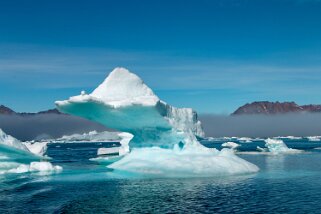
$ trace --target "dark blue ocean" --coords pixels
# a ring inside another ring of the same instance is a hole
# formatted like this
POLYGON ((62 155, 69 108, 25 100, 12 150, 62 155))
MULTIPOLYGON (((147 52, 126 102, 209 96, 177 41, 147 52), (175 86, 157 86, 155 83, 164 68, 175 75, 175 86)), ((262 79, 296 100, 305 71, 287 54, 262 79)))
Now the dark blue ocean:
MULTIPOLYGON (((304 150, 304 153, 281 155, 243 154, 237 154, 242 158, 256 164, 260 169, 259 173, 248 175, 205 178, 189 178, 143 179, 139 178, 127 179, 109 177, 105 166, 88 160, 96 156, 97 147, 108 146, 104 143, 49 144, 48 156, 52 157, 52 162, 63 167, 63 172, 49 175, 40 175, 36 173, 14 174, 0 175, 0 213, 149 213, 321 213, 321 155, 321 142, 311 142, 307 140, 288 140, 284 142, 291 148, 304 150)), ((255 141, 251 143, 242 143, 239 151, 255 151, 257 146, 264 147, 264 141, 255 141)), ((222 141, 202 141, 205 146, 221 149, 222 141)))

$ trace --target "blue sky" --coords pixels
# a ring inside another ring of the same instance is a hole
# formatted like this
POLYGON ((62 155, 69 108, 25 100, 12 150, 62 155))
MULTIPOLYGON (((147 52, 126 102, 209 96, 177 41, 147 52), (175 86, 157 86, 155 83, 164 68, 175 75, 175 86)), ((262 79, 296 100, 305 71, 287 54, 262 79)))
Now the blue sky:
POLYGON ((203 113, 231 113, 235 108, 248 102, 263 100, 276 101, 295 101, 300 104, 321 103, 321 0, 266 1, 254 0, 178 1, 135 0, 99 1, 95 0, 87 1, 17 1, 0 1, 0 102, 18 111, 38 111, 54 107, 54 101, 78 94, 83 88, 89 93, 101 82, 114 67, 120 66, 125 67, 141 76, 148 85, 164 100, 173 105, 180 107, 192 107, 203 113))

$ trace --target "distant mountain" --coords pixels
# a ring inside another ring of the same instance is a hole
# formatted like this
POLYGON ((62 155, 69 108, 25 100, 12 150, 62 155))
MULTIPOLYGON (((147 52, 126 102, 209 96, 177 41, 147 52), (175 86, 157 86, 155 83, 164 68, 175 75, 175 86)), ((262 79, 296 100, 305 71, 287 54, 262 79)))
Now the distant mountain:
POLYGON ((262 114, 266 115, 275 114, 298 113, 306 112, 313 113, 321 112, 321 105, 304 105, 300 106, 294 102, 275 102, 262 101, 258 102, 248 103, 240 107, 234 112, 233 111, 232 115, 241 115, 258 114, 262 114))
POLYGON ((3 105, 0 105, 0 115, 17 115, 24 116, 42 114, 63 114, 61 113, 56 109, 51 109, 43 111, 40 111, 36 113, 18 112, 16 112, 8 107, 3 105))
POLYGON ((77 117, 61 113, 56 109, 50 109, 45 111, 41 111, 36 113, 22 113, 16 112, 9 108, 3 105, 0 105, 0 128, 7 133, 21 140, 31 140, 36 139, 38 140, 48 138, 56 138, 60 137, 64 135, 69 135, 77 133, 81 134, 87 132, 95 130, 98 131, 104 131, 109 129, 99 124, 77 117))
POLYGON ((11 109, 3 105, 0 105, 0 115, 9 115, 17 113, 15 112, 11 109))
POLYGON ((26 113, 28 112, 17 113, 18 115, 23 116, 30 116, 39 115, 54 114, 64 114, 60 112, 56 109, 48 109, 50 110, 40 111, 36 113, 26 113))

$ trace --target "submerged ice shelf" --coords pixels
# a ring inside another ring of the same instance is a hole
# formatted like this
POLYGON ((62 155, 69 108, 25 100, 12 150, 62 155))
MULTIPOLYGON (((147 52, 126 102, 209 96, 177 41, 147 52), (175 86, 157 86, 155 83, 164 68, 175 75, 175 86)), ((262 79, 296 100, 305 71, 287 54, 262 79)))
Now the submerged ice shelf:
POLYGON ((103 124, 107 127, 132 134, 128 140, 122 140, 120 143, 124 158, 108 166, 115 169, 146 174, 173 175, 179 172, 187 176, 209 176, 227 174, 236 174, 249 173, 258 171, 258 167, 238 157, 227 149, 220 151, 213 149, 207 148, 200 144, 197 139, 205 136, 196 112, 189 108, 176 108, 159 99, 149 87, 136 75, 123 68, 116 68, 109 75, 91 94, 82 93, 63 101, 56 101, 56 105, 59 111, 78 116, 103 124))

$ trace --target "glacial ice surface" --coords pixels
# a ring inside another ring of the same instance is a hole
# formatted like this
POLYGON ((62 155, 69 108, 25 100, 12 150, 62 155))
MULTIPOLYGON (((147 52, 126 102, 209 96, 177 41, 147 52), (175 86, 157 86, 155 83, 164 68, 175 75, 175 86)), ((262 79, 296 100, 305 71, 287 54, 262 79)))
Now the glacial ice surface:
POLYGON ((86 118, 92 120, 119 131, 132 134, 120 142, 124 151, 124 157, 108 166, 110 168, 122 171, 160 176, 208 176, 251 173, 258 171, 258 167, 236 156, 232 150, 226 149, 219 151, 215 149, 210 149, 205 147, 198 142, 197 137, 203 138, 205 134, 197 117, 196 112, 189 108, 176 108, 159 99, 149 87, 136 75, 123 68, 116 68, 109 75, 91 94, 82 93, 63 101, 56 101, 56 105, 59 111, 86 118))

